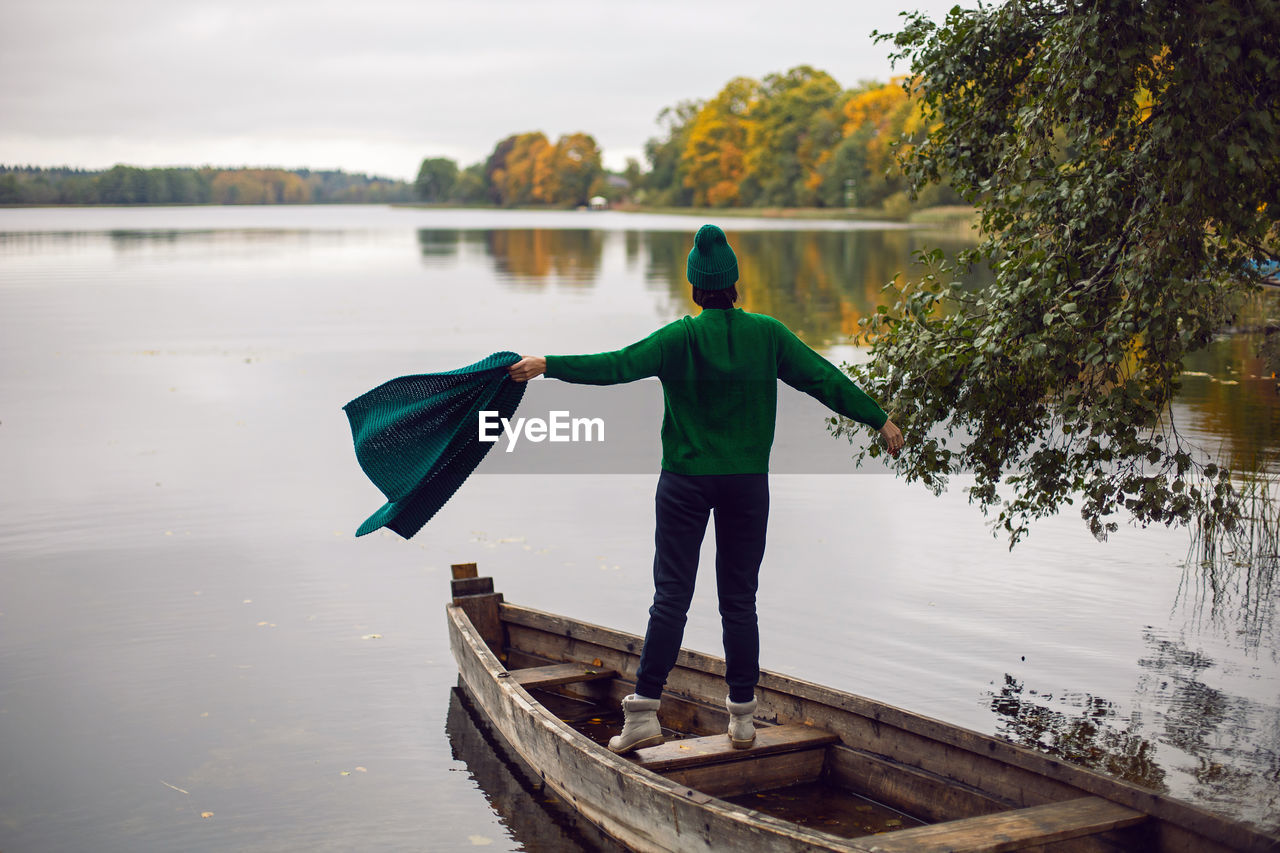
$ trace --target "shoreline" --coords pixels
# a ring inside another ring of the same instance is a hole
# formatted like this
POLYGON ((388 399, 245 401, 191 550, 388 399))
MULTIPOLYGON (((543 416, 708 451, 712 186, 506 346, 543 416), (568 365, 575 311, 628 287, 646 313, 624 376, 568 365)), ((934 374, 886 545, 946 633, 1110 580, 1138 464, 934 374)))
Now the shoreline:
MULTIPOLYGON (((724 218, 750 218, 829 221, 868 221, 897 222, 926 227, 977 227, 980 221, 980 212, 975 208, 965 205, 952 205, 931 207, 910 211, 905 218, 890 215, 880 208, 823 208, 739 207, 727 208, 650 206, 630 204, 620 204, 606 209, 608 212, 659 215, 676 215, 707 219, 724 218)), ((574 208, 556 208, 545 206, 520 206, 504 208, 487 205, 464 205, 417 202, 397 202, 388 206, 407 208, 476 210, 481 209, 508 210, 574 210, 574 208)))
MULTIPOLYGON (((930 207, 912 211, 904 218, 891 216, 879 208, 724 208, 648 206, 623 204, 600 211, 629 214, 667 215, 706 219, 772 219, 797 221, 835 221, 896 222, 918 227, 976 229, 981 221, 978 209, 962 205, 930 207)), ((0 203, 0 210, 36 209, 163 208, 170 207, 193 208, 268 208, 361 206, 435 210, 556 211, 572 212, 582 208, 561 208, 545 206, 500 207, 492 205, 443 204, 419 202, 343 202, 263 203, 232 204, 207 202, 169 203, 0 203)))

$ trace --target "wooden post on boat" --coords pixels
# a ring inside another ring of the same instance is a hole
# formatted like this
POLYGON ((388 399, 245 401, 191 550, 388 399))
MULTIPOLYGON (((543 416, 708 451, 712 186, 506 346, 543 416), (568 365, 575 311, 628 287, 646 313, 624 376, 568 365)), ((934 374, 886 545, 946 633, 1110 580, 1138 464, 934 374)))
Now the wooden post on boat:
POLYGON ((504 629, 500 619, 498 605, 504 600, 502 593, 494 593, 492 577, 478 577, 477 563, 451 564, 452 577, 451 588, 454 603, 462 608, 489 648, 501 660, 505 659, 505 642, 504 629))

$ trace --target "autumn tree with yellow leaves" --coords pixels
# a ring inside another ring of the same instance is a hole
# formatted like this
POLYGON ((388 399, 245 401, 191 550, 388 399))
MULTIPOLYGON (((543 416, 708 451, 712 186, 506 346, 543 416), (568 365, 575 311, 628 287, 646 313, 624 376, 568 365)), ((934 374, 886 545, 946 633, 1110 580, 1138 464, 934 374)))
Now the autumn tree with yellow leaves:
MULTIPOLYGON (((757 206, 782 207, 875 207, 899 195, 905 204, 906 181, 896 164, 894 154, 903 137, 923 136, 924 127, 919 106, 903 89, 901 78, 887 83, 867 83, 846 91, 830 74, 807 65, 768 75, 759 81, 746 77, 735 78, 710 100, 682 102, 659 115, 665 136, 649 140, 645 148, 651 169, 642 182, 643 201, 654 204, 720 207, 757 206)), ((925 203, 951 203, 959 198, 944 187, 925 190, 925 203)))
POLYGON ((692 202, 695 206, 731 206, 739 203, 741 184, 746 174, 746 155, 752 111, 759 100, 760 88, 757 82, 741 76, 733 80, 714 98, 701 107, 693 116, 685 145, 680 157, 683 185, 693 191, 692 202))
POLYGON ((543 132, 528 132, 507 137, 498 143, 485 165, 485 176, 493 201, 502 206, 546 205, 574 207, 586 205, 604 177, 600 151, 593 137, 581 132, 562 136, 553 146, 543 132))

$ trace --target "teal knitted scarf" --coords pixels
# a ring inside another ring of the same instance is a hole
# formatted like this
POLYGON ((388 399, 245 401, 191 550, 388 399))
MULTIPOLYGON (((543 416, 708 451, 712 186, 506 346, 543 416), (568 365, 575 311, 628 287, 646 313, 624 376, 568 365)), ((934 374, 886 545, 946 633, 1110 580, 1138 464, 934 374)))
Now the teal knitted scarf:
POLYGON ((363 470, 389 501, 361 525, 355 534, 360 537, 384 526, 405 538, 412 537, 429 521, 479 464, 493 444, 478 441, 478 412, 495 411, 511 419, 527 385, 509 379, 507 368, 521 358, 514 352, 499 352, 469 366, 440 373, 405 376, 386 382, 343 406, 350 422, 357 458, 363 470))

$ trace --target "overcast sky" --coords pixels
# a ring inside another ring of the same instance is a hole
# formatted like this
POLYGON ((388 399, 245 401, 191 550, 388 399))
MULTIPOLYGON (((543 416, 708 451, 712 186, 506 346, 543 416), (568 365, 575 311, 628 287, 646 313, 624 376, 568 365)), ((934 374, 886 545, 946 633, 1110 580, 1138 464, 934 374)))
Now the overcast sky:
POLYGON ((658 134, 658 111, 683 99, 709 98, 734 76, 760 77, 804 63, 829 72, 844 86, 891 76, 887 45, 872 44, 871 30, 896 30, 901 9, 922 9, 938 20, 956 0, 778 0, 774 2, 555 0, 223 0, 217 3, 164 0, 14 0, 6 5, 0 32, 0 163, 103 168, 119 162, 137 165, 257 165, 347 169, 410 179, 426 156, 448 156, 465 165, 484 158, 500 138, 515 132, 541 130, 551 138, 580 129, 594 135, 612 169, 641 154, 644 140, 658 134))

